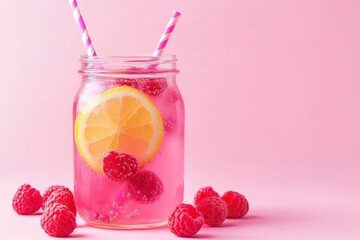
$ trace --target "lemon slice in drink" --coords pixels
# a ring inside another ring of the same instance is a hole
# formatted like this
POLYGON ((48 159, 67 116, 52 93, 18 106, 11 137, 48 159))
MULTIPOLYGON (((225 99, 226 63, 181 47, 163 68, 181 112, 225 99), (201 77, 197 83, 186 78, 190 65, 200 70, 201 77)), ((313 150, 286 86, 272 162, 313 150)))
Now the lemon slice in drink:
POLYGON ((140 166, 150 161, 157 152, 161 144, 163 137, 163 124, 161 116, 157 108, 147 96, 134 88, 126 86, 122 86, 108 90, 94 98, 77 116, 75 124, 75 141, 79 152, 91 168, 101 174, 103 174, 102 165, 102 159, 104 154, 109 151, 117 151, 126 153, 131 155, 138 159, 140 166))

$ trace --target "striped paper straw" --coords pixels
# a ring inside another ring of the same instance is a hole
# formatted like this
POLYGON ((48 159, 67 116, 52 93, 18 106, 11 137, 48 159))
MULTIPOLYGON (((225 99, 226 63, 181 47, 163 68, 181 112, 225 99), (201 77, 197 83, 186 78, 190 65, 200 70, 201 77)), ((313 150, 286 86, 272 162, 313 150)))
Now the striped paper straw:
POLYGON ((85 22, 84 21, 82 17, 78 6, 76 0, 68 0, 71 8, 72 9, 74 18, 80 32, 82 36, 82 40, 86 50, 88 56, 96 56, 96 53, 94 47, 93 47, 91 39, 86 28, 85 22))
POLYGON ((168 23, 165 30, 162 35, 154 52, 152 55, 153 56, 160 56, 162 53, 167 44, 168 41, 172 33, 181 14, 181 13, 175 10, 172 15, 171 18, 168 23))

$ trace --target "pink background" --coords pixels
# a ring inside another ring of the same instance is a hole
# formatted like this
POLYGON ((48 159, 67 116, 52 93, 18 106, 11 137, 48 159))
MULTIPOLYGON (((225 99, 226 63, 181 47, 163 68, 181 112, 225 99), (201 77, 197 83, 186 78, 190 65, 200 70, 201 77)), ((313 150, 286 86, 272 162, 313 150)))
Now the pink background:
MULTIPOLYGON (((360 239, 360 203, 360 123, 360 1, 302 0, 185 1, 175 0, 120 0, 92 1, 78 0, 98 55, 151 54, 173 9, 177 9, 183 14, 165 52, 178 54, 180 72, 178 82, 186 103, 186 181, 185 200, 191 203, 194 192, 201 186, 211 185, 221 193, 230 189, 239 191, 247 196, 251 207, 248 217, 235 221, 226 221, 222 228, 204 227, 199 233, 200 238, 221 239, 360 239)), ((72 135, 71 116, 72 101, 81 79, 77 73, 79 56, 84 50, 67 1, 33 1, 0 1, 0 76, 1 82, 0 107, 1 111, 0 126, 1 177, 0 190, 0 230, 5 239, 48 239, 39 225, 39 216, 19 217, 11 210, 11 199, 18 186, 26 182, 42 191, 51 184, 64 184, 72 187, 72 135)), ((166 228, 138 231, 114 231, 89 228, 78 219, 79 226, 73 236, 88 239, 176 239, 166 228)))

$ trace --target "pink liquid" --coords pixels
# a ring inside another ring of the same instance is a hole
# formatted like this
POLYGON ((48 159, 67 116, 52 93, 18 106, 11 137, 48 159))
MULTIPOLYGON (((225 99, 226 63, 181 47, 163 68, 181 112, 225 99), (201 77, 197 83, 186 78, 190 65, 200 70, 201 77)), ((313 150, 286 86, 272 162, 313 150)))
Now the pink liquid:
MULTIPOLYGON (((153 172, 160 178, 163 185, 163 192, 158 200, 154 202, 146 203, 139 202, 134 199, 128 191, 128 183, 124 182, 120 183, 111 181, 90 168, 78 151, 74 142, 74 185, 74 192, 77 209, 80 215, 88 224, 112 228, 138 228, 159 226, 166 224, 168 216, 173 208, 183 201, 184 161, 184 110, 183 101, 174 79, 169 77, 167 80, 167 88, 158 96, 149 96, 160 112, 164 123, 164 137, 160 149, 151 161, 143 166, 140 170, 148 170, 153 172)), ((96 96, 106 90, 121 85, 115 79, 97 80, 88 80, 83 83, 74 103, 74 122, 78 113, 96 96)))

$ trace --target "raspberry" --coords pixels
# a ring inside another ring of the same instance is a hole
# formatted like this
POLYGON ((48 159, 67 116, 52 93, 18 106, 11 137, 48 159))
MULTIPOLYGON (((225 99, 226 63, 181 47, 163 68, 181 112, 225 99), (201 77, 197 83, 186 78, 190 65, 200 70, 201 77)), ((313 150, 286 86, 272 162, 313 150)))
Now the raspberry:
POLYGON ((170 215, 168 219, 168 225, 170 229, 171 232, 181 237, 190 237, 196 234, 200 229, 204 223, 204 220, 201 214, 196 208, 189 204, 186 204, 182 203, 177 206, 170 215))
POLYGON ((147 203, 154 202, 160 198, 160 196, 163 192, 163 185, 159 177, 154 173, 150 171, 142 171, 137 174, 132 178, 129 181, 129 191, 134 199, 142 203, 147 203))
POLYGON ((231 191, 226 191, 221 198, 224 200, 227 205, 228 211, 228 218, 240 218, 246 215, 249 209, 249 205, 247 200, 244 196, 237 192, 231 191))
POLYGON ((115 83, 116 86, 128 86, 130 87, 137 88, 138 84, 136 79, 122 78, 117 78, 115 83))
POLYGON ((42 197, 43 197, 43 200, 42 209, 46 208, 45 207, 45 203, 51 194, 53 192, 58 189, 62 188, 65 186, 56 185, 52 185, 54 186, 49 186, 51 187, 47 188, 42 197))
POLYGON ((199 189, 196 193, 194 197, 194 205, 196 206, 203 200, 209 197, 219 197, 220 199, 220 195, 215 191, 214 191, 212 187, 208 186, 207 187, 203 187, 199 189))
POLYGON ((128 179, 131 177, 136 176, 134 175, 138 172, 139 166, 137 160, 133 157, 127 154, 113 151, 109 151, 111 152, 106 153, 104 157, 103 158, 103 170, 105 174, 109 179, 113 181, 120 182, 128 179))
POLYGON ((214 226, 218 226, 222 224, 225 220, 228 214, 226 203, 220 198, 216 197, 210 197, 203 200, 198 204, 197 209, 201 212, 203 217, 206 224, 213 227, 214 226))
POLYGON ((45 209, 51 206, 56 203, 59 203, 64 205, 67 206, 70 211, 76 216, 76 208, 73 194, 72 193, 68 188, 64 187, 62 187, 52 192, 45 203, 44 209, 45 209))
POLYGON ((76 227, 76 219, 74 215, 66 206, 59 203, 55 203, 47 208, 46 208, 41 217, 40 221, 42 229, 49 235, 55 237, 65 237, 72 233, 76 227))
POLYGON ((32 187, 28 184, 24 184, 18 189, 13 198, 12 205, 13 208, 18 214, 23 215, 27 215, 35 212, 40 209, 40 208, 42 204, 42 197, 39 191, 32 187))
POLYGON ((151 96, 160 96, 162 93, 167 87, 167 83, 165 78, 147 78, 145 79, 141 79, 139 82, 139 89, 143 92, 151 96))

